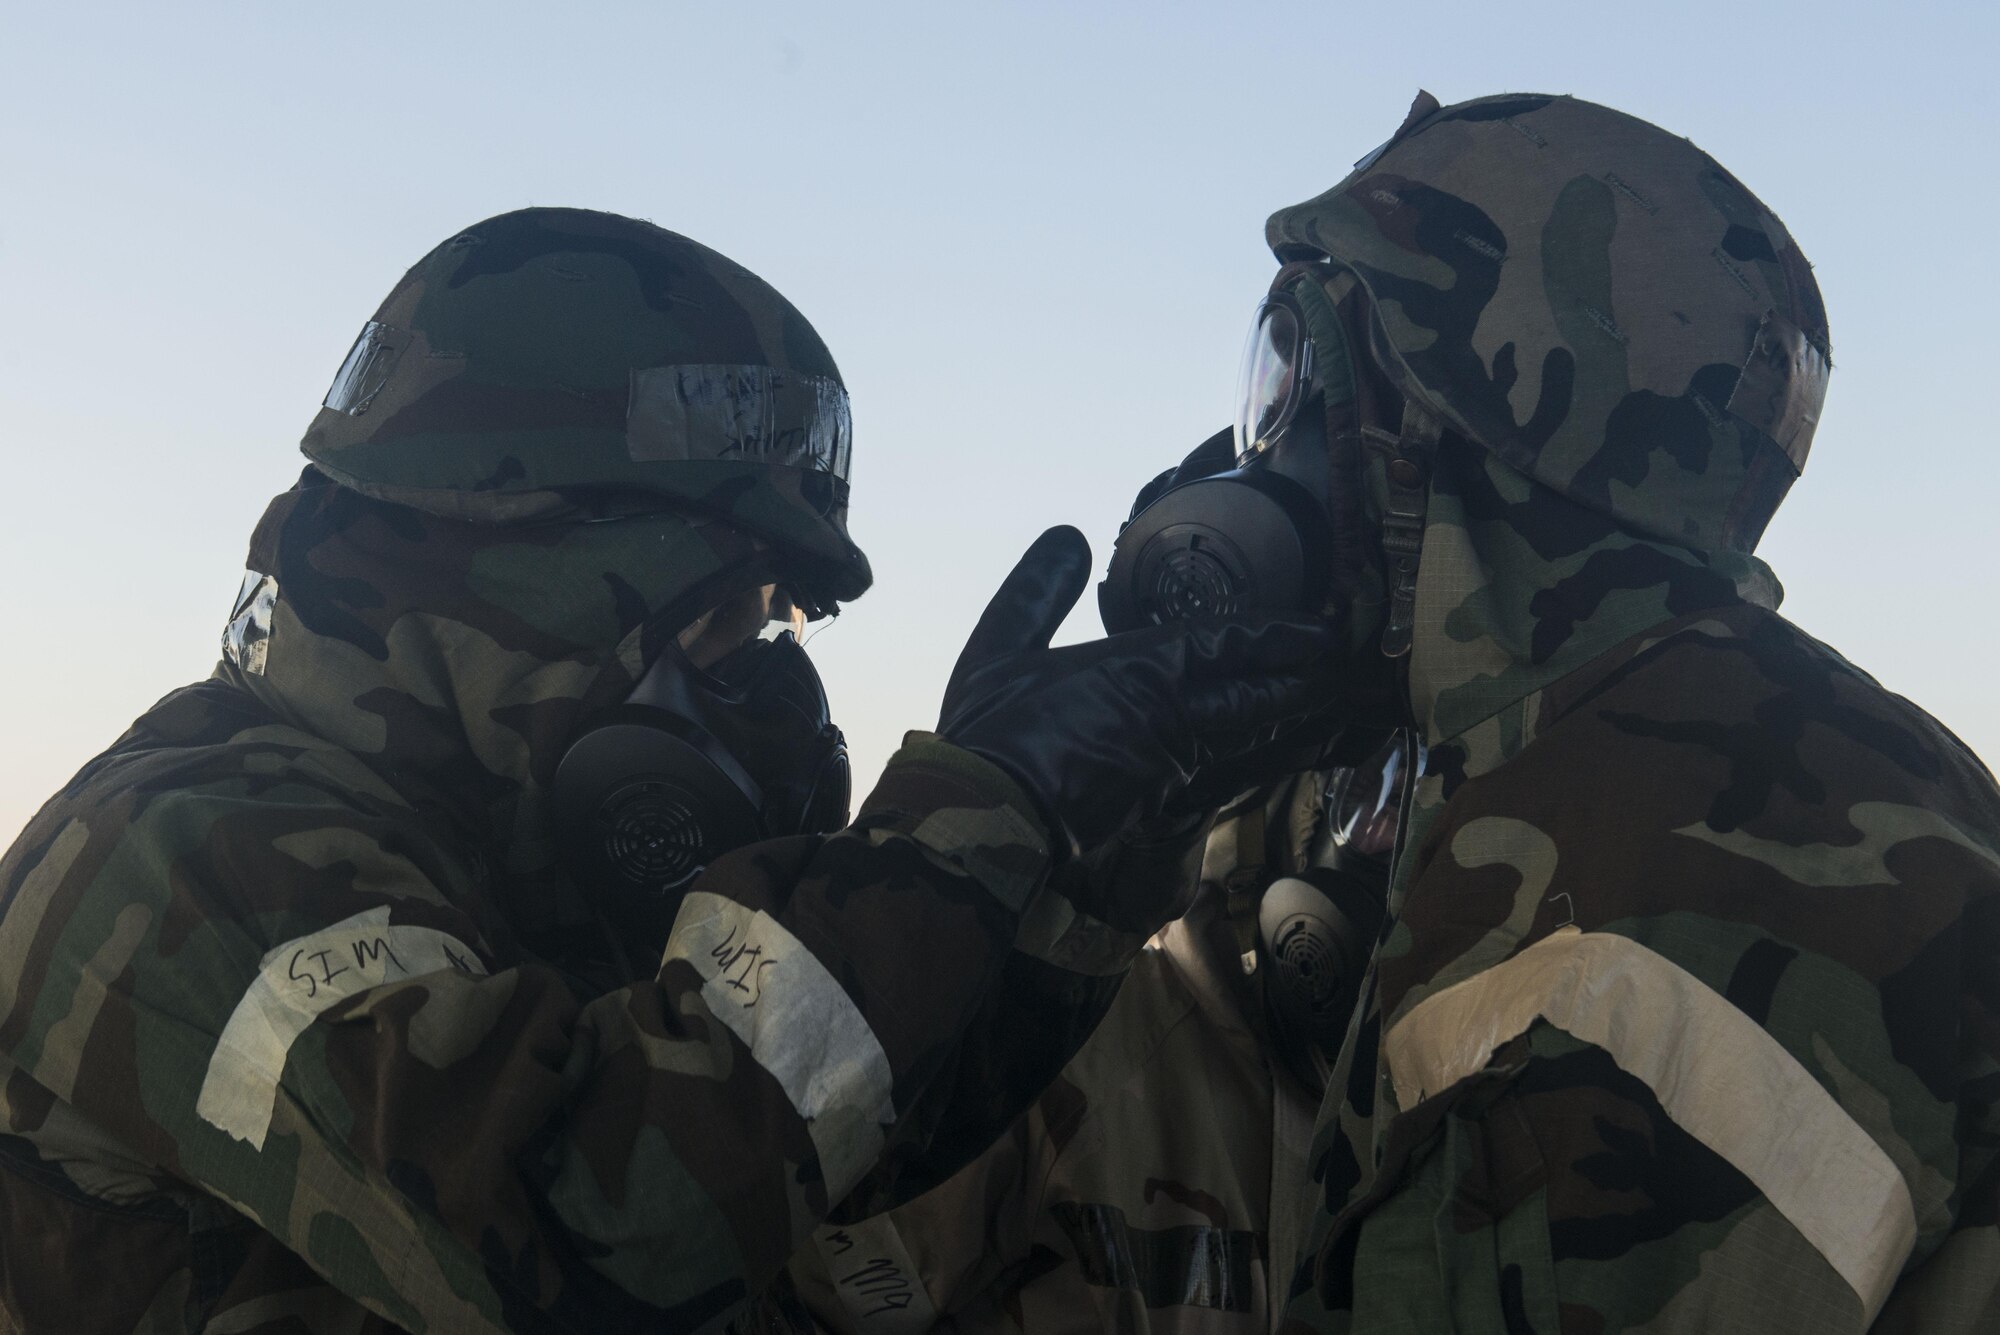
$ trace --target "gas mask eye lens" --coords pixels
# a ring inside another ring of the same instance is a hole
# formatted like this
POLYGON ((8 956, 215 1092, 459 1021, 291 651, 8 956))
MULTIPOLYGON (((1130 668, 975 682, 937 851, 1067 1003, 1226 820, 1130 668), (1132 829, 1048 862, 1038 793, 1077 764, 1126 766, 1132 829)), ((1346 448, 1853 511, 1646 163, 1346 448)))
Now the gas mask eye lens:
POLYGON ((1305 335, 1302 314, 1290 296, 1276 293, 1258 306, 1240 370, 1235 442, 1239 464, 1270 447, 1290 423, 1304 397, 1310 373, 1310 341, 1305 335))

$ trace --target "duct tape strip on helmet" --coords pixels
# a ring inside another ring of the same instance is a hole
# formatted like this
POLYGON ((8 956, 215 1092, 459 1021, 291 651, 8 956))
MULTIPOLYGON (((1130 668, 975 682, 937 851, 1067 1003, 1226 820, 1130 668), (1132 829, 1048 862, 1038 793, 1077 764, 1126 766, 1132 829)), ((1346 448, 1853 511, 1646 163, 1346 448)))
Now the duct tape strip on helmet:
MULTIPOLYGON (((680 364, 635 369, 631 372, 626 418, 626 448, 634 462, 722 460, 769 464, 827 473, 846 481, 851 461, 852 427, 847 393, 837 380, 760 365, 680 364)), ((414 336, 407 332, 372 320, 363 327, 322 402, 325 408, 351 416, 363 416, 392 377, 414 336)))
POLYGON ((354 417, 364 415, 389 379, 412 340, 411 333, 371 320, 365 324, 338 371, 322 402, 322 407, 354 417))
POLYGON ((726 460, 770 464, 829 473, 846 480, 851 456, 852 430, 847 394, 836 380, 758 365, 685 364, 634 369, 631 373, 626 428, 627 447, 634 461, 726 460))

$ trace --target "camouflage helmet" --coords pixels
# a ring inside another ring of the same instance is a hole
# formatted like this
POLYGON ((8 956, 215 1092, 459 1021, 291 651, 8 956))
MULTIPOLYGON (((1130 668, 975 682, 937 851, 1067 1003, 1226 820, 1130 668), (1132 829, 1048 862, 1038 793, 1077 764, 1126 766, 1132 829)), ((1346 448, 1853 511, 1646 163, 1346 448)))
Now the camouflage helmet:
POLYGON ((1695 549, 1751 551, 1805 460, 1825 390, 1830 352, 1824 307, 1808 265, 1782 224, 1741 183, 1690 142, 1633 117, 1569 97, 1503 94, 1445 107, 1422 93, 1401 130, 1330 191, 1271 216, 1266 239, 1281 261, 1327 259, 1357 275, 1377 312, 1374 355, 1402 392, 1539 482, 1640 531, 1695 549))
POLYGON ((308 458, 335 481, 365 494, 446 516, 497 525, 687 508, 719 515, 780 548, 803 601, 823 607, 859 595, 871 583, 870 565, 845 531, 851 432, 845 388, 830 354, 806 318, 763 280, 713 250, 648 223, 604 212, 533 207, 485 220, 444 241, 405 275, 358 337, 301 446, 308 458))

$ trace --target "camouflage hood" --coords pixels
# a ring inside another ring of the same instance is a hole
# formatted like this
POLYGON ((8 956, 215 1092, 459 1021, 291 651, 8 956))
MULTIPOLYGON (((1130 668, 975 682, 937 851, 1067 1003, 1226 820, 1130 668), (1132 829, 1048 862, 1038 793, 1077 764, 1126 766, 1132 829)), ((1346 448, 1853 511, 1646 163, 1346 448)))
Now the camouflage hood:
POLYGON ((555 855, 543 799, 555 768, 584 716, 622 699, 664 639, 728 593, 768 579, 762 544, 728 526, 663 512, 589 523, 500 526, 453 520, 364 497, 309 474, 299 487, 274 499, 253 535, 243 587, 225 637, 219 674, 250 694, 280 720, 361 757, 406 800, 442 811, 475 848, 504 850, 500 870, 518 876, 547 868, 555 855))
MULTIPOLYGON (((1358 281, 1369 302, 1371 355, 1401 395, 1445 428, 1433 459, 1411 454, 1407 426, 1401 477, 1429 479, 1405 488, 1423 516, 1409 694, 1432 743, 1456 737, 1636 632, 1681 613, 1744 599, 1775 606, 1777 583, 1750 552, 1806 459, 1829 368, 1827 321, 1809 266, 1781 222, 1718 163, 1686 140, 1611 109, 1564 97, 1510 94, 1444 107, 1422 93, 1399 131, 1332 190, 1271 217, 1266 237, 1280 261, 1331 260, 1340 282, 1358 281)), ((1379 467, 1374 482, 1380 512, 1398 508, 1379 467)))
POLYGON ((1531 480, 1497 456, 1447 437, 1438 450, 1425 526, 1410 660, 1409 691, 1415 718, 1433 754, 1432 767, 1470 765, 1478 773, 1509 758, 1533 736, 1528 714, 1536 693, 1645 629, 1691 612, 1748 602, 1774 610, 1783 593, 1772 571, 1754 556, 1732 552, 1705 554, 1648 537, 1531 480))

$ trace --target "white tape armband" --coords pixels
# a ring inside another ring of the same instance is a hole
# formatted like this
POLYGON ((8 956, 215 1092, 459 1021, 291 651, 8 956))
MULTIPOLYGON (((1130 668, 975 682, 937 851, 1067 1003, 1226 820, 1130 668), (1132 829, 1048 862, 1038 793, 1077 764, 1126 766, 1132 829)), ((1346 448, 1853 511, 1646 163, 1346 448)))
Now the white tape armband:
POLYGON ((276 947, 264 956, 257 976, 232 1013, 210 1059, 197 1102, 197 1113, 207 1122, 260 1150, 264 1145, 289 1049, 318 1015, 344 999, 375 986, 448 969, 484 976, 487 971, 474 952, 455 938, 434 928, 389 923, 390 908, 382 905, 276 947))
POLYGON ((887 1054, 850 997, 808 948, 772 917, 715 894, 696 891, 686 897, 676 919, 663 959, 688 961, 705 980, 700 994, 708 1007, 747 1047, 753 1060, 777 1080, 806 1126, 817 1151, 829 1201, 845 1195, 874 1164, 885 1142, 885 1127, 894 1120, 893 1079, 887 1054))
POLYGON ((1620 1068, 1646 1084, 1673 1121, 1744 1174, 1853 1289, 1872 1323, 1908 1257, 1917 1234, 1911 1191, 1885 1151, 1788 1050, 1755 1021, 1687 970, 1628 937, 1563 928, 1509 959, 1423 1000, 1389 1028, 1382 1047, 1399 1102, 1406 1109, 1484 1068, 1495 1050, 1540 1019, 1607 1052, 1620 1068))

